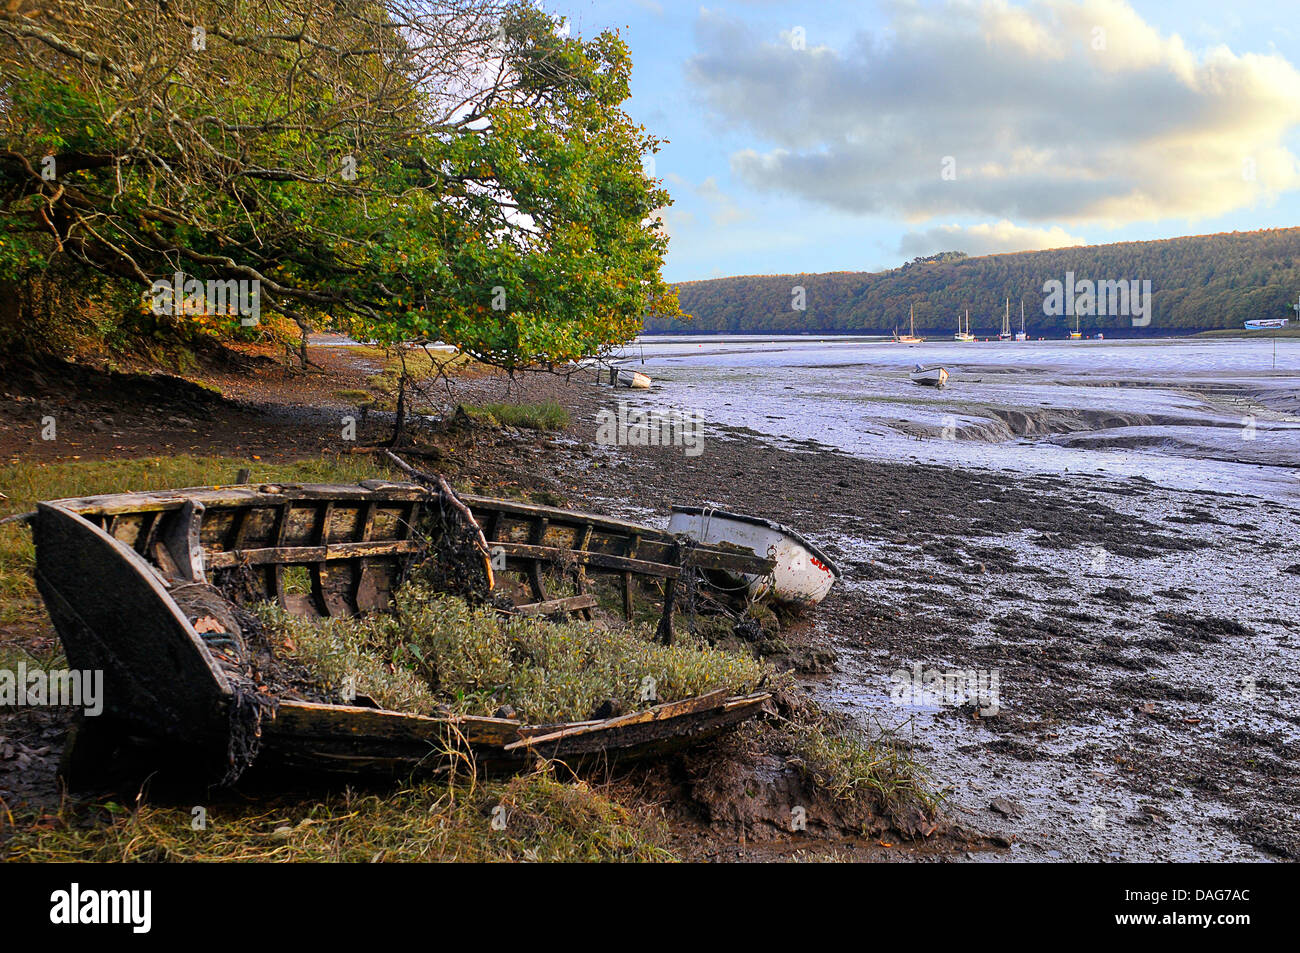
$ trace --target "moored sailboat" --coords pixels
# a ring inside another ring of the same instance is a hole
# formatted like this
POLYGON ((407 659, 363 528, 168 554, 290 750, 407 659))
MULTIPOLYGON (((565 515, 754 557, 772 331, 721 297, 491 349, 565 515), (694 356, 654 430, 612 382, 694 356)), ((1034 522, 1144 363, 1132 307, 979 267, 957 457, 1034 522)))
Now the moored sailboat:
POLYGON ((970 332, 969 315, 969 308, 966 312, 965 327, 963 331, 961 316, 958 316, 958 327, 957 331, 954 335, 954 340, 960 342, 971 342, 975 340, 975 336, 970 332))
POLYGON ((1005 303, 1004 312, 1004 319, 998 337, 1000 341, 1007 341, 1012 339, 1012 335, 1009 316, 1009 298, 1007 298, 1005 303))
POLYGON ((893 335, 895 343, 911 344, 922 343, 924 339, 915 335, 914 318, 914 306, 909 306, 909 333, 906 335, 899 335, 896 328, 893 335))

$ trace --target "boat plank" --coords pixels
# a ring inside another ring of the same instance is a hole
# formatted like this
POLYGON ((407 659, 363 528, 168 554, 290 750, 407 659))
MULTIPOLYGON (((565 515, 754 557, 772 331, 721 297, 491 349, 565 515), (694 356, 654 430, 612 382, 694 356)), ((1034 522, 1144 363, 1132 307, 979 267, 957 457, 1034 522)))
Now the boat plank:
POLYGON ((558 562, 575 561, 581 564, 617 571, 629 571, 645 575, 675 578, 681 573, 677 566, 595 552, 577 552, 562 548, 500 541, 499 545, 506 556, 520 559, 558 562))
POLYGON ((470 744, 503 745, 517 738, 520 723, 514 720, 469 716, 439 718, 411 713, 356 706, 336 705, 289 700, 281 702, 274 720, 265 723, 263 729, 267 737, 339 738, 422 743, 433 742, 442 743, 460 737, 470 744))
POLYGON ((566 739, 590 732, 625 727, 646 722, 662 721, 723 706, 728 698, 726 690, 719 690, 709 693, 600 721, 565 726, 546 734, 526 736, 504 746, 504 750, 508 751, 566 739))
POLYGON ((57 628, 72 668, 104 671, 104 702, 111 711, 125 715, 130 707, 137 716, 155 721, 166 731, 204 730, 231 692, 230 684, 198 635, 168 593, 157 570, 134 551, 82 517, 52 504, 40 503, 33 530, 37 559, 36 581, 57 628), (165 678, 147 678, 161 669, 167 672, 165 678), (98 586, 85 584, 93 578, 98 586))
POLYGON ((293 564, 341 560, 388 555, 401 555, 420 552, 425 547, 417 540, 401 540, 350 541, 311 546, 285 546, 236 551, 210 553, 205 559, 209 569, 227 568, 243 564, 293 564))
POLYGON ((514 612, 523 615, 550 615, 561 611, 573 612, 590 609, 598 605, 598 601, 596 597, 590 594, 580 594, 578 595, 516 606, 514 612))

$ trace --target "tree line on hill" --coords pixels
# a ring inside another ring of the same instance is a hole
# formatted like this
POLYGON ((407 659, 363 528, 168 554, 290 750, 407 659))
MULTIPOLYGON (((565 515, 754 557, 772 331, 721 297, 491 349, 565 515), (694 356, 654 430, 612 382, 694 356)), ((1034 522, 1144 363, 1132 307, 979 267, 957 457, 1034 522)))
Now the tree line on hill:
MULTIPOLYGON (((689 321, 650 317, 645 322, 646 333, 703 332, 754 333, 843 332, 884 333, 908 328, 909 308, 914 307, 917 334, 955 331, 957 315, 969 309, 975 333, 995 333, 1001 324, 1007 298, 1016 330, 1022 301, 1029 336, 1061 336, 1075 325, 1073 315, 1044 313, 1048 282, 1085 281, 1151 281, 1151 321, 1137 333, 1239 328, 1249 319, 1295 316, 1292 307, 1300 290, 1300 227, 971 257, 955 251, 917 259, 890 271, 746 276, 683 283, 677 286, 681 309, 689 321)), ((1134 327, 1129 314, 1092 314, 1079 317, 1084 333, 1134 327)))

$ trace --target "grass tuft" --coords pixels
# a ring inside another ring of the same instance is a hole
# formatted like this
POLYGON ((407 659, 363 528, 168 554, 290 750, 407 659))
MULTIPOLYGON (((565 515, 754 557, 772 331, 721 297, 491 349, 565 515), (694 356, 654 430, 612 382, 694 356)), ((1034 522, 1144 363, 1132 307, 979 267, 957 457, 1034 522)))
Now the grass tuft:
POLYGON ((465 412, 471 418, 492 426, 506 426, 543 431, 553 431, 565 428, 570 423, 570 415, 564 407, 552 400, 539 403, 493 403, 482 405, 461 405, 465 412))
POLYGON ((803 764, 803 770, 817 786, 842 803, 866 805, 873 813, 892 818, 900 817, 911 808, 931 817, 938 809, 940 800, 933 791, 926 771, 912 757, 910 749, 889 732, 881 731, 872 738, 858 728, 814 708, 803 717, 787 724, 785 728, 803 764))

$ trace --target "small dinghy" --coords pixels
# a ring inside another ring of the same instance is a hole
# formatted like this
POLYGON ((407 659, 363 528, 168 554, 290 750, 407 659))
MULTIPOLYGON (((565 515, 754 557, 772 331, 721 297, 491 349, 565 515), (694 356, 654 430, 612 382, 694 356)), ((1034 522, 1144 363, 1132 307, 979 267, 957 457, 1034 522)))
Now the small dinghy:
POLYGON ((932 386, 938 388, 942 388, 946 385, 949 375, 946 368, 938 366, 925 368, 918 364, 909 375, 912 382, 925 386, 932 386))
POLYGON ((668 528, 673 535, 683 534, 707 546, 732 546, 742 548, 759 556, 775 560, 775 567, 769 575, 746 574, 732 575, 748 584, 752 598, 760 598, 770 593, 778 601, 807 604, 819 604, 841 574, 826 554, 790 527, 766 519, 736 514, 711 508, 673 506, 668 528))
POLYGON ((615 368, 611 370, 614 385, 624 387, 636 389, 650 389, 652 380, 646 375, 628 368, 615 368))

